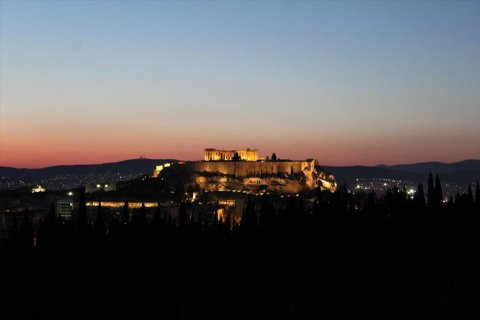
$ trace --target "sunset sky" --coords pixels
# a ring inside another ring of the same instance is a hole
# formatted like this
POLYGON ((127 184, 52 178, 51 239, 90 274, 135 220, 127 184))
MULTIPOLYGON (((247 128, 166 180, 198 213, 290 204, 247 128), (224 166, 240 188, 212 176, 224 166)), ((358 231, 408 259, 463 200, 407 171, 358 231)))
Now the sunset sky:
POLYGON ((451 162, 467 159, 480 159, 480 1, 314 2, 252 2, 68 1, 2 1, 0 5, 0 166, 41 167, 52 165, 109 162, 144 156, 151 158, 202 159, 204 148, 258 148, 260 157, 274 152, 281 158, 301 159, 316 158, 324 165, 367 165, 438 161, 451 162))

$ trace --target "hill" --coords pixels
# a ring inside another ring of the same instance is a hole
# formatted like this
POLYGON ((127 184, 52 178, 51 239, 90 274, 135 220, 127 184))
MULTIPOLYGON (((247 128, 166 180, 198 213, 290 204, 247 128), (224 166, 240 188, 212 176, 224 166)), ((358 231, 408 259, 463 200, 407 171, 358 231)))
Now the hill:
POLYGON ((433 174, 439 174, 443 182, 466 184, 480 180, 480 160, 466 160, 453 163, 431 162, 395 165, 389 166, 385 165, 371 166, 345 166, 341 167, 331 166, 324 166, 325 170, 332 173, 336 178, 338 183, 349 182, 355 181, 356 178, 362 178, 369 179, 382 178, 404 180, 416 183, 424 183, 427 179, 430 172, 433 174))
MULTIPOLYGON (((467 184, 475 181, 480 180, 480 160, 467 160, 453 163, 431 162, 409 164, 368 166, 323 166, 324 170, 333 174, 339 184, 345 182, 350 183, 354 182, 356 178, 371 179, 384 178, 389 179, 409 181, 416 183, 425 183, 429 172, 440 175, 442 182, 448 183, 467 184)), ((156 165, 168 162, 178 162, 178 160, 170 159, 145 159, 133 159, 117 162, 98 164, 76 165, 64 165, 35 169, 0 167, 0 178, 5 178, 21 180, 28 184, 32 184, 42 182, 48 179, 58 176, 110 175, 114 174, 127 176, 132 175, 151 174, 153 169, 156 165)))
POLYGON ((465 160, 460 162, 450 163, 434 162, 430 162, 410 164, 404 164, 389 166, 386 167, 393 169, 402 170, 411 172, 423 174, 427 174, 430 172, 434 172, 441 175, 457 173, 458 172, 465 172, 480 171, 480 160, 465 160))
POLYGON ((74 165, 64 165, 33 169, 22 168, 0 167, 0 177, 7 177, 15 179, 21 179, 27 182, 35 182, 41 179, 49 178, 54 176, 65 175, 105 174, 110 173, 118 173, 123 175, 138 174, 146 173, 151 174, 156 165, 167 162, 177 162, 177 160, 169 159, 134 159, 117 162, 98 164, 74 165))

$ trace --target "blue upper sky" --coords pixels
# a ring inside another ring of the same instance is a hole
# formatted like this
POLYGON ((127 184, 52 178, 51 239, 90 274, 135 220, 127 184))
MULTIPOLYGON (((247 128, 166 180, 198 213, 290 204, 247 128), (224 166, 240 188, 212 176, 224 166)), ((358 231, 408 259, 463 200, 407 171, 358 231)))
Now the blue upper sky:
POLYGON ((480 156, 480 1, 426 2, 413 1, 381 2, 300 2, 280 1, 238 2, 82 1, 0 1, 0 165, 37 166, 58 163, 110 161, 141 155, 152 157, 201 158, 203 147, 257 147, 261 152, 292 158, 316 157, 324 164, 364 164, 410 162, 429 160, 452 161, 480 156))

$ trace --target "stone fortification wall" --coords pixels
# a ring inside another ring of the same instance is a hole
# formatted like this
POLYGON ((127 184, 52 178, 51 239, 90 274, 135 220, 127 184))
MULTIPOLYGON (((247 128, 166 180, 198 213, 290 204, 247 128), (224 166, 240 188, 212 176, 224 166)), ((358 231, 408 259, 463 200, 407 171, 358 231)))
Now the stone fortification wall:
POLYGON ((194 172, 198 172, 219 173, 225 175, 231 175, 237 177, 244 177, 268 175, 278 175, 311 174, 315 169, 315 160, 310 160, 308 161, 258 161, 254 162, 246 161, 240 161, 236 162, 230 161, 215 161, 193 162, 185 162, 180 166, 185 166, 185 169, 194 172))
POLYGON ((318 187, 333 191, 336 189, 335 180, 333 176, 329 176, 318 167, 315 160, 306 160, 304 161, 204 161, 180 162, 160 172, 160 177, 175 184, 183 183, 185 188, 191 187, 214 191, 251 190, 268 191, 284 193, 297 193, 305 189, 310 190, 318 187))

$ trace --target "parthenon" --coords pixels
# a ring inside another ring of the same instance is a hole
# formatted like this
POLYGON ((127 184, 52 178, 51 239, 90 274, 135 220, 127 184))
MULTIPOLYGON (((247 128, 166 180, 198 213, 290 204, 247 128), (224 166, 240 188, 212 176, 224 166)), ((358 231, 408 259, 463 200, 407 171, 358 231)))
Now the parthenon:
POLYGON ((238 154, 240 160, 249 161, 257 161, 258 157, 258 149, 249 149, 249 148, 241 150, 218 150, 213 148, 204 149, 204 161, 227 161, 232 160, 235 154, 238 154))

